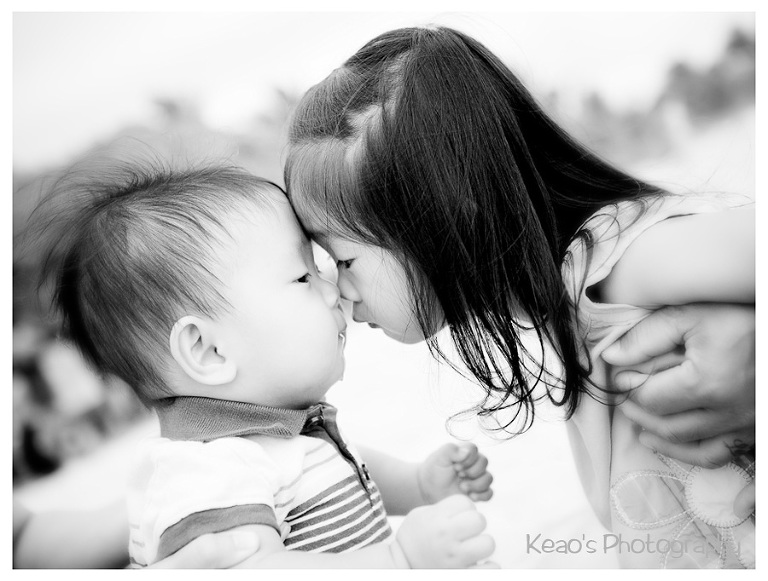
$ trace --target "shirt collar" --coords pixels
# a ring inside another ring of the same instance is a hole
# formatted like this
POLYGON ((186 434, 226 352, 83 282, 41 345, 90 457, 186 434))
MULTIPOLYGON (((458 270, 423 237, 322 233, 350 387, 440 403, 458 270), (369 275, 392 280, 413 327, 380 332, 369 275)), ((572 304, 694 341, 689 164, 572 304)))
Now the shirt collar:
POLYGON ((170 399, 156 407, 160 422, 161 436, 173 440, 210 441, 219 438, 251 435, 255 434, 289 438, 299 435, 310 417, 322 414, 323 409, 336 410, 324 401, 304 409, 297 410, 264 406, 254 404, 200 397, 181 396, 170 399))

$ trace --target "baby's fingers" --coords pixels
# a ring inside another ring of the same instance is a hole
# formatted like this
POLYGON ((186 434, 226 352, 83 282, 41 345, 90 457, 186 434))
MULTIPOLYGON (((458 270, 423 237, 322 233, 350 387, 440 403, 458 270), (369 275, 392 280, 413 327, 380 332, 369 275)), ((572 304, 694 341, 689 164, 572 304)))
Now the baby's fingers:
POLYGON ((501 569, 500 564, 490 561, 485 561, 485 562, 474 565, 468 568, 471 569, 501 569))
POLYGON ((472 500, 476 502, 483 501, 487 501, 492 498, 494 493, 492 489, 490 489, 480 492, 472 492, 468 493, 468 497, 472 500))
POLYGON ((488 464, 488 460, 485 456, 478 453, 475 458, 474 462, 471 464, 464 463, 464 466, 457 466, 459 476, 463 478, 472 479, 477 478, 486 472, 488 464))
POLYGON ((495 541, 489 534, 483 534, 468 539, 462 542, 459 549, 461 560, 466 567, 474 566, 480 562, 490 557, 495 550, 495 541))
POLYGON ((725 465, 731 458, 731 450, 728 439, 715 438, 683 443, 676 443, 670 442, 650 432, 641 432, 639 436, 640 443, 653 450, 670 457, 691 464, 710 469, 725 465))
POLYGON ((459 484, 459 488, 464 494, 475 493, 481 493, 490 490, 491 484, 493 481, 493 475, 485 471, 480 477, 469 480, 462 480, 459 484))
POLYGON ((459 494, 455 494, 441 500, 430 507, 438 512, 434 513, 448 518, 467 512, 476 511, 476 508, 472 502, 466 496, 459 494))
POLYGON ((474 509, 463 512, 452 517, 450 523, 453 538, 457 540, 462 541, 478 536, 485 530, 487 523, 485 516, 477 511, 474 509))
POLYGON ((462 469, 472 466, 477 461, 479 453, 476 445, 469 443, 463 443, 455 446, 453 456, 451 458, 455 468, 462 469))
POLYGON ((473 501, 485 501, 490 500, 493 496, 493 492, 491 485, 493 478, 490 473, 487 473, 480 478, 472 481, 461 482, 459 485, 460 490, 465 494, 473 501))

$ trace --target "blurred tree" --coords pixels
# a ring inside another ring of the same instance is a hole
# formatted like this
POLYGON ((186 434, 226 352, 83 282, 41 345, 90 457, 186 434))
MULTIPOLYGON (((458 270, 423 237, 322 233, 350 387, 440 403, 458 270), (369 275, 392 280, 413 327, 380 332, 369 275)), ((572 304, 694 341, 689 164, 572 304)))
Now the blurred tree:
POLYGON ((678 101, 683 104, 692 122, 700 124, 711 122, 740 107, 754 103, 755 95, 755 43, 754 38, 737 29, 732 35, 720 59, 710 67, 698 72, 685 63, 676 63, 669 71, 666 87, 658 101, 661 103, 678 101))

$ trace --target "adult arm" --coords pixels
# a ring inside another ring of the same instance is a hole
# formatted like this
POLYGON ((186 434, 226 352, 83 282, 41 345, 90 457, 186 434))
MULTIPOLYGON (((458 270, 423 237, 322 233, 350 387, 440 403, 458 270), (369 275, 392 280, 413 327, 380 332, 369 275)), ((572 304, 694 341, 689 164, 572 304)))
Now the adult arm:
POLYGON ((630 399, 621 406, 622 412, 645 429, 642 438, 647 445, 665 454, 689 463, 710 467, 724 464, 738 454, 740 446, 754 446, 755 414, 755 311, 753 305, 709 304, 696 304, 661 309, 644 320, 603 353, 602 358, 614 366, 614 387, 630 392, 630 399))
POLYGON ((111 504, 96 510, 84 511, 31 511, 14 499, 14 539, 13 560, 15 568, 118 568, 127 565, 128 530, 126 516, 122 502, 111 504))
POLYGON ((753 206, 707 214, 698 214, 671 218, 651 227, 633 242, 601 286, 600 291, 605 302, 649 306, 678 305, 661 309, 635 327, 603 354, 603 359, 615 366, 614 387, 632 391, 630 400, 621 406, 622 411, 645 429, 643 443, 678 459, 707 466, 723 464, 741 449, 754 444, 754 376, 755 218, 753 206))
MULTIPOLYGON (((49 511, 33 512, 14 499, 14 539, 13 560, 14 568, 57 569, 119 568, 128 565, 128 525, 124 502, 119 501, 95 510, 49 511)), ((200 569, 231 568, 257 552, 259 539, 252 531, 233 531, 201 536, 174 554, 150 567, 160 569, 173 569, 177 568, 200 569)))

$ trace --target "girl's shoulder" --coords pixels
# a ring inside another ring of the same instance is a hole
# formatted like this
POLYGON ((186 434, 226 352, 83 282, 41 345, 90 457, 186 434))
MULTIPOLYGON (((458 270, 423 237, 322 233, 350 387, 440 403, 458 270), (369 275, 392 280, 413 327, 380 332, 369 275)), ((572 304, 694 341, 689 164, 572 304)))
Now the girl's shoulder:
POLYGON ((571 262, 589 262, 588 275, 597 276, 609 269, 620 258, 627 246, 649 228, 657 223, 672 217, 684 215, 718 211, 753 204, 752 200, 746 196, 731 194, 676 194, 670 193, 621 201, 604 206, 586 220, 569 247, 567 260, 571 262))
POLYGON ((630 246, 651 227, 672 217, 715 212, 753 204, 753 200, 745 196, 730 194, 678 194, 671 193, 621 201, 605 206, 592 215, 583 225, 580 233, 570 246, 562 270, 574 302, 579 303, 590 288, 594 292, 601 282, 605 280, 630 246))
POLYGON ((577 304, 584 298, 587 291, 605 279, 630 245, 649 228, 662 221, 675 216, 718 211, 753 204, 753 200, 746 196, 731 194, 681 194, 669 193, 626 200, 604 206, 586 220, 569 246, 563 263, 562 274, 572 300, 577 304))
POLYGON ((658 195, 647 196, 621 201, 604 206, 592 215, 582 226, 582 230, 589 233, 589 238, 596 245, 615 237, 635 237, 647 228, 665 219, 676 216, 718 211, 753 204, 753 199, 743 195, 720 193, 698 194, 686 194, 667 193, 658 195))

